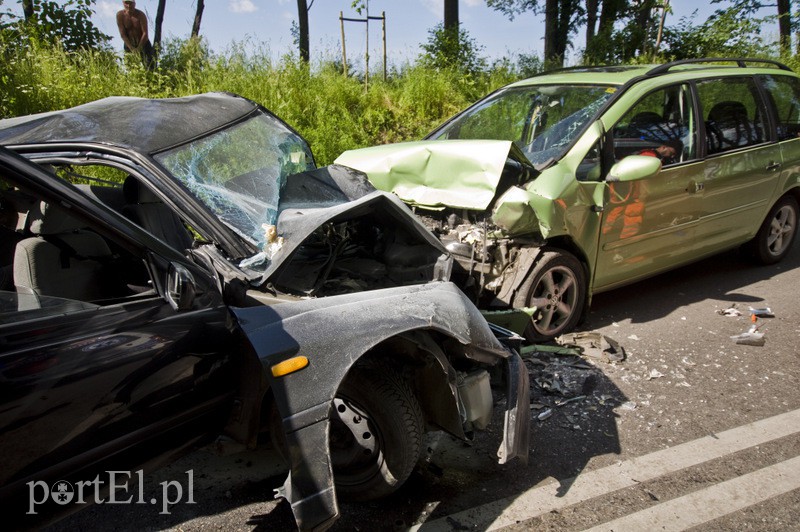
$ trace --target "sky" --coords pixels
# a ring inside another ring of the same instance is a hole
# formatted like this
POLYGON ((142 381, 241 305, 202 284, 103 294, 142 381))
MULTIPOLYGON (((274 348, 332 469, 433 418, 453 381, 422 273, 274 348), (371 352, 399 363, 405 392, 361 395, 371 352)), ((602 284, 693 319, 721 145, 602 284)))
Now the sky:
MULTIPOLYGON (((201 25, 201 35, 205 37, 213 51, 222 52, 234 41, 251 46, 266 46, 274 59, 296 50, 290 30, 293 21, 297 21, 297 2, 293 0, 206 0, 201 25)), ((543 17, 528 13, 518 16, 512 21, 502 14, 487 7, 485 0, 459 0, 459 16, 462 27, 483 49, 481 55, 493 60, 522 53, 542 55, 544 26, 543 17)), ((386 15, 387 51, 390 64, 400 65, 414 60, 421 53, 420 44, 428 41, 428 31, 443 20, 443 0, 369 0, 369 16, 386 15)), ((352 0, 315 0, 309 12, 311 63, 323 59, 339 58, 341 54, 340 12, 351 18, 363 18, 351 8, 352 0)), ((196 7, 194 0, 167 0, 162 30, 164 37, 189 37, 196 7)), ((121 0, 97 0, 94 22, 101 31, 113 37, 112 45, 117 49, 123 48, 116 25, 115 15, 122 5, 121 0)), ((366 27, 363 23, 345 22, 346 44, 348 63, 359 59, 363 65, 366 27)), ((695 24, 703 21, 713 10, 709 3, 690 0, 671 0, 673 14, 668 17, 667 24, 675 24, 683 16, 690 16, 699 9, 695 24)), ((381 64, 381 21, 377 20, 369 24, 370 68, 379 68, 381 64)), ((158 0, 137 0, 137 8, 147 13, 151 38, 158 0)), ((578 60, 574 51, 567 62, 578 60)))

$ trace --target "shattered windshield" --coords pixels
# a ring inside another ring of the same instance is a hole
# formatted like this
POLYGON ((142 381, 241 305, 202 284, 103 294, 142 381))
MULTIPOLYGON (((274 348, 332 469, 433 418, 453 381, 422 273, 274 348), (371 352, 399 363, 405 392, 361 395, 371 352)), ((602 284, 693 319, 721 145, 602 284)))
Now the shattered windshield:
POLYGON ((512 140, 535 166, 545 163, 551 159, 558 159, 579 133, 597 114, 600 109, 617 90, 612 86, 574 85, 538 85, 512 88, 498 93, 460 115, 433 135, 431 139, 465 139, 512 140))
POLYGON ((155 158, 199 200, 203 203, 223 221, 246 239, 262 249, 271 238, 277 218, 280 195, 288 175, 314 169, 313 157, 306 142, 279 121, 267 115, 259 114, 250 119, 173 149, 157 154, 155 158))

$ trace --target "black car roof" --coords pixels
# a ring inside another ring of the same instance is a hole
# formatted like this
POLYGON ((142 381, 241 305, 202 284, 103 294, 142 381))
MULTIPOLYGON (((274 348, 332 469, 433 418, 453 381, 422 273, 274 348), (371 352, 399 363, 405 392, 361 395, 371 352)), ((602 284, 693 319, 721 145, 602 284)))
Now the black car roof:
POLYGON ((0 145, 13 145, 52 142, 95 142, 128 148, 143 153, 153 153, 185 142, 240 119, 257 110, 259 106, 250 100, 230 93, 217 92, 177 98, 151 99, 132 97, 109 97, 68 109, 0 120, 0 145))

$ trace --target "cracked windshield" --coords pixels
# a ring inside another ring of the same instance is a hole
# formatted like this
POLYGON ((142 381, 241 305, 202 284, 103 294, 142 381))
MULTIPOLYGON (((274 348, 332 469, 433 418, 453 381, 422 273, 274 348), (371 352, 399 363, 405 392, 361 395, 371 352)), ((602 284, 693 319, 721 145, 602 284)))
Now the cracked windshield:
POLYGON ((514 88, 501 92, 465 113, 439 131, 433 139, 481 139, 512 140, 534 166, 544 166, 552 159, 558 159, 564 151, 617 89, 609 86, 568 85, 546 85, 514 88))
POLYGON ((280 123, 265 115, 257 115, 251 119, 155 156, 162 164, 194 195, 223 221, 243 237, 265 253, 274 241, 281 190, 288 176, 300 172, 314 169, 313 157, 305 141, 280 123))

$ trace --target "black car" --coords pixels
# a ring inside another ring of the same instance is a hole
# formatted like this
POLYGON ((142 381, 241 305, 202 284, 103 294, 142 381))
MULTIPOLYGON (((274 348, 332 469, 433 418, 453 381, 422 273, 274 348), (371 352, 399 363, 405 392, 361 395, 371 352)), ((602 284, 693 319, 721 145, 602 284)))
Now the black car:
MULTIPOLYGON (((232 438, 246 448, 265 445, 284 455, 290 473, 279 495, 290 501, 299 528, 327 528, 338 516, 337 494, 360 501, 388 494, 404 483, 418 460, 423 433, 441 429, 464 440, 488 425, 492 410, 490 382, 504 384, 507 401, 499 462, 528 457, 528 376, 505 331, 489 326, 469 300, 448 280, 452 262, 439 243, 395 196, 374 189, 360 172, 337 166, 316 169, 308 144, 286 124, 252 101, 231 94, 215 93, 175 99, 110 98, 61 111, 0 121, 0 200, 2 227, 0 308, 0 500, 22 502, 3 506, 23 527, 57 514, 70 501, 84 501, 109 471, 134 471, 216 437, 232 438)), ((102 486, 111 493, 120 485, 111 479, 102 486)))

